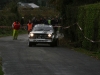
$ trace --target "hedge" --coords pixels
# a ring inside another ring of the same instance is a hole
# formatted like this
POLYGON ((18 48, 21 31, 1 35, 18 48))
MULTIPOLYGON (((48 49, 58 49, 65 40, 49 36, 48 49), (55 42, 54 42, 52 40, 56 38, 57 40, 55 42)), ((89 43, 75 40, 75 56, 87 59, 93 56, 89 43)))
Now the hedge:
POLYGON ((100 38, 100 3, 96 4, 93 4, 81 6, 70 6, 66 8, 66 16, 67 14, 66 18, 67 17, 65 26, 69 26, 71 27, 70 28, 65 30, 65 35, 66 37, 64 38, 67 38, 71 40, 72 41, 70 42, 75 44, 75 47, 80 47, 84 48, 88 50, 93 50, 95 51, 100 50, 100 40, 99 42, 100 38), (77 21, 78 25, 70 26, 72 25, 76 23, 77 21), (79 29, 78 24, 82 29, 82 31, 79 29), (92 42, 93 41, 95 42, 92 42))

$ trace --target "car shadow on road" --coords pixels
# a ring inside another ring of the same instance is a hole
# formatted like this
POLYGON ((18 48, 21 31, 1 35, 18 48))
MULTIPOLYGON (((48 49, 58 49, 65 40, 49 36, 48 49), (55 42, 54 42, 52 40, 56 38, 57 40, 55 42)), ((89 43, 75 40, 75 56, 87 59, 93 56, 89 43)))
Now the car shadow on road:
MULTIPOLYGON (((53 47, 48 44, 37 44, 32 46, 33 47, 53 47)), ((60 47, 58 46, 53 46, 56 47, 60 47)))

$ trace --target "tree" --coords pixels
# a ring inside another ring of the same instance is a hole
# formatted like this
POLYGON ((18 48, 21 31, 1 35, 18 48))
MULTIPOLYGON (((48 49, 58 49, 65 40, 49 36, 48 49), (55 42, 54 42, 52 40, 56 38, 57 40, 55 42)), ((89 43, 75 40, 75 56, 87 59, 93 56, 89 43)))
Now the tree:
POLYGON ((66 9, 68 5, 73 3, 73 0, 50 0, 49 3, 53 6, 59 11, 62 18, 62 25, 64 26, 65 23, 66 25, 66 9))
POLYGON ((66 9, 71 6, 72 7, 73 6, 77 6, 91 3, 95 3, 99 1, 100 0, 49 0, 49 4, 50 4, 60 12, 60 16, 61 15, 63 20, 62 25, 66 24, 66 19, 65 21, 66 17, 66 9))
POLYGON ((9 12, 15 14, 17 19, 18 17, 19 19, 19 14, 18 9, 17 2, 11 1, 13 2, 11 2, 6 5, 5 6, 3 9, 5 12, 9 12))

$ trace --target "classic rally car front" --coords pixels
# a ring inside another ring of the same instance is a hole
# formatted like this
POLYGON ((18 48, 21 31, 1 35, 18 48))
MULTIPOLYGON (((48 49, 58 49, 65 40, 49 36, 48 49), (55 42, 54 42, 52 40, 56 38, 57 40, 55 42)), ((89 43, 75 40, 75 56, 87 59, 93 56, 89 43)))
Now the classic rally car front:
POLYGON ((29 46, 36 45, 38 43, 46 43, 51 45, 51 46, 55 45, 53 44, 56 43, 55 38, 54 30, 52 25, 38 24, 34 26, 33 30, 29 33, 28 38, 29 38, 28 41, 29 39, 28 44, 29 46))

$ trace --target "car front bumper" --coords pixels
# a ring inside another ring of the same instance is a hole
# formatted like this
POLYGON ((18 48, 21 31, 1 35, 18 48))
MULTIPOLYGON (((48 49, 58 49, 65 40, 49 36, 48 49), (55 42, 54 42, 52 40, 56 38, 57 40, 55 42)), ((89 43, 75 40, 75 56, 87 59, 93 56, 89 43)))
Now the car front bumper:
POLYGON ((52 42, 52 39, 29 39, 29 42, 33 42, 40 43, 46 43, 47 42, 48 43, 52 42))

